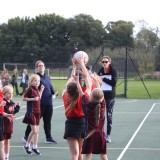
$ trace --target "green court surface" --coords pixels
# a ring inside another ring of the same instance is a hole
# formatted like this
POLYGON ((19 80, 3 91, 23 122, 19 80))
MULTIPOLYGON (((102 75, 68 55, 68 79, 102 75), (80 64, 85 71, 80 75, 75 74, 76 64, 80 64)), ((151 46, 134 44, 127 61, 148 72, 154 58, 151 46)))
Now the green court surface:
MULTIPOLYGON (((116 102, 113 115, 113 127, 111 136, 112 140, 112 143, 107 144, 107 152, 109 160, 160 160, 160 105, 160 100, 148 99, 117 99, 116 102)), ((14 123, 14 131, 11 142, 10 160, 70 160, 70 156, 68 146, 66 140, 63 139, 64 128, 64 124, 65 120, 64 111, 62 99, 54 99, 54 111, 52 121, 52 132, 53 138, 57 140, 58 144, 44 144, 45 138, 42 119, 41 121, 39 137, 39 141, 38 145, 42 155, 41 156, 31 155, 27 155, 23 149, 23 145, 22 139, 26 126, 22 121, 26 109, 25 106, 25 102, 22 102, 20 98, 15 98, 14 102, 21 101, 22 107, 21 106, 20 112, 16 115, 16 119, 14 123)), ((93 155, 93 160, 98 160, 100 159, 99 155, 93 155)))

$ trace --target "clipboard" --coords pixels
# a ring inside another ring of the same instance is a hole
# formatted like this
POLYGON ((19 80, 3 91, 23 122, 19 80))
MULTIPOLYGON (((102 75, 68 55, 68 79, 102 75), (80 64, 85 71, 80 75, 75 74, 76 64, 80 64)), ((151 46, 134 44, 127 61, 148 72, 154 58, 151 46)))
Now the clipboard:
MULTIPOLYGON (((112 86, 102 81, 101 89, 104 91, 112 91, 112 86)), ((111 76, 112 75, 104 75, 104 77, 110 80, 112 79, 111 76)))

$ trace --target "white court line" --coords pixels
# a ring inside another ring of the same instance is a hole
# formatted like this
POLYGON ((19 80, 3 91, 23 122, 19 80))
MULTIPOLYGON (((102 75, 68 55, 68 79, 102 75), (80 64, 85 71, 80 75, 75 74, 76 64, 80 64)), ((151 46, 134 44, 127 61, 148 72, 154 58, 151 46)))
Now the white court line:
POLYGON ((61 106, 53 107, 53 109, 55 109, 65 106, 63 105, 59 105, 61 106))
POLYGON ((26 108, 26 106, 22 106, 19 108, 26 108))
POLYGON ((17 118, 14 120, 18 120, 24 118, 24 116, 22 116, 17 118))
MULTIPOLYGON (((62 105, 58 106, 52 108, 55 109, 56 109, 64 106, 65 105, 62 105)), ((22 117, 18 117, 14 120, 18 120, 23 118, 25 116, 20 116, 22 117)), ((27 106, 21 106, 21 108, 25 108, 27 106)))
POLYGON ((131 138, 126 146, 121 153, 117 159, 117 160, 121 160, 121 159, 125 153, 126 151, 129 147, 132 142, 139 131, 145 121, 153 109, 156 104, 157 103, 154 103, 151 108, 148 112, 146 116, 144 118, 135 132, 131 138))
POLYGON ((117 101, 114 103, 128 103, 133 102, 137 102, 139 100, 132 100, 124 101, 126 100, 122 101, 117 102, 117 101))

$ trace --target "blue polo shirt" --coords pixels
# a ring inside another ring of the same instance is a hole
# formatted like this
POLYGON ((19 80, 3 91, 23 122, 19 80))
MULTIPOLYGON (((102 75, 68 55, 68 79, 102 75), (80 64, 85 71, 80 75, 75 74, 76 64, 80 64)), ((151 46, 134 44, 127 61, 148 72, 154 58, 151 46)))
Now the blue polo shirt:
POLYGON ((52 95, 55 94, 54 88, 53 88, 51 80, 49 76, 45 74, 43 75, 42 75, 38 73, 37 73, 40 77, 40 84, 39 89, 41 88, 41 84, 42 85, 45 87, 41 97, 41 105, 43 108, 43 105, 52 105, 52 95))

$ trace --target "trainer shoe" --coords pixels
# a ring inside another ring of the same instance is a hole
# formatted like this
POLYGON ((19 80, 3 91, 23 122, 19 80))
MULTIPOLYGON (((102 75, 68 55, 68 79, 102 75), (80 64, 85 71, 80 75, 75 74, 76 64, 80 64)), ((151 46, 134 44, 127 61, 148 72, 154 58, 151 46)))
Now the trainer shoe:
POLYGON ((111 143, 111 139, 110 135, 107 135, 106 138, 107 143, 111 143))
POLYGON ((22 137, 22 142, 25 143, 27 142, 27 137, 23 136, 25 137, 22 137))
POLYGON ((31 155, 32 153, 31 149, 29 147, 23 146, 23 148, 27 154, 31 155))
POLYGON ((57 140, 56 142, 51 136, 51 138, 47 138, 45 142, 45 143, 50 144, 57 144, 57 140))
POLYGON ((33 149, 32 147, 32 151, 37 155, 41 155, 40 150, 39 152, 38 148, 33 149))

